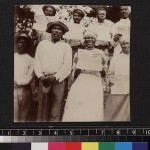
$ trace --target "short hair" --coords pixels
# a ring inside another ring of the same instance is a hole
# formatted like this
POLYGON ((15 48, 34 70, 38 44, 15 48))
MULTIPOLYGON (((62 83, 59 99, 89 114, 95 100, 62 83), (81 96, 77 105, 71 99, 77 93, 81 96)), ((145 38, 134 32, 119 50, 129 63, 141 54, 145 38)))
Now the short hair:
POLYGON ((121 11, 121 7, 127 7, 130 13, 131 11, 131 7, 129 6, 120 6, 119 8, 121 11))
POLYGON ((74 14, 75 13, 79 14, 82 18, 85 16, 84 12, 80 9, 74 9, 72 13, 74 14))
POLYGON ((106 11, 107 14, 107 7, 105 6, 100 6, 100 7, 96 9, 96 13, 97 15, 99 11, 102 10, 106 11))
POLYGON ((53 16, 57 15, 56 14, 56 10, 53 6, 49 5, 46 5, 42 7, 43 12, 49 7, 53 9, 53 14, 54 12, 53 16))

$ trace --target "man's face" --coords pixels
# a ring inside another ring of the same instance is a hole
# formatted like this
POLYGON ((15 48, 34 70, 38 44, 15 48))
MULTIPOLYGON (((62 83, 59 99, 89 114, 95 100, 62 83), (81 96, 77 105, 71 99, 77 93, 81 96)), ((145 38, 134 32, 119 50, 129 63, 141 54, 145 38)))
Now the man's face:
POLYGON ((47 7, 44 12, 45 16, 54 16, 54 11, 51 7, 47 7))
POLYGON ((124 41, 121 43, 122 51, 123 53, 128 54, 130 53, 130 43, 128 41, 124 41))
POLYGON ((22 54, 26 53, 27 48, 28 44, 26 40, 24 39, 20 39, 17 44, 18 48, 18 53, 22 54))
POLYGON ((63 34, 63 29, 59 26, 56 25, 52 27, 51 32, 51 36, 54 41, 58 41, 62 38, 63 34))
POLYGON ((98 20, 103 21, 106 19, 106 11, 104 10, 100 10, 97 12, 97 16, 98 20))
POLYGON ((80 15, 77 13, 73 13, 73 17, 74 23, 80 24, 80 23, 82 19, 81 15, 80 15))
POLYGON ((129 17, 129 10, 128 6, 121 6, 120 8, 121 18, 125 19, 129 17))

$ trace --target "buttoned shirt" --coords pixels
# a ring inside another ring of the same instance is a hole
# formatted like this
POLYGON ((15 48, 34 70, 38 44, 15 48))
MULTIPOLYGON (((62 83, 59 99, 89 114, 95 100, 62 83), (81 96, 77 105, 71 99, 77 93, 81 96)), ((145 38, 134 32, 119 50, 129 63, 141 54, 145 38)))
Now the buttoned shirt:
POLYGON ((34 69, 35 73, 37 76, 39 78, 45 75, 51 74, 54 75, 59 82, 63 81, 65 78, 69 76, 71 72, 72 60, 72 52, 71 48, 69 44, 62 42, 64 41, 59 41, 55 43, 54 43, 50 40, 42 40, 37 47, 34 63, 34 69))
POLYGON ((17 85, 26 85, 30 83, 33 78, 33 58, 28 55, 29 54, 24 54, 20 55, 17 53, 15 53, 14 56, 14 81, 17 82, 17 85))

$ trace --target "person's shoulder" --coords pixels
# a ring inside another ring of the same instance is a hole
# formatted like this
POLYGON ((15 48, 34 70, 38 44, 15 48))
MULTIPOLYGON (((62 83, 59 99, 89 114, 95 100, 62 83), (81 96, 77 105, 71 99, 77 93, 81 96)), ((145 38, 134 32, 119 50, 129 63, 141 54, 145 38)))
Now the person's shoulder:
POLYGON ((102 49, 94 48, 94 51, 100 53, 102 53, 103 55, 104 51, 102 49))
POLYGON ((43 40, 42 41, 41 40, 39 44, 41 44, 39 45, 44 44, 49 42, 49 40, 43 40))
POLYGON ((113 24, 115 25, 119 25, 121 23, 121 19, 115 23, 113 24))
POLYGON ((71 48, 70 44, 69 44, 62 40, 62 42, 61 40, 59 44, 63 47, 66 47, 71 48))
POLYGON ((31 62, 34 60, 33 57, 32 57, 28 54, 26 52, 25 57, 31 62))
POLYGON ((105 19, 105 22, 106 24, 112 26, 110 25, 114 25, 114 22, 110 21, 112 20, 105 19))
POLYGON ((99 26, 98 22, 94 23, 88 24, 90 25, 86 28, 89 30, 92 29, 96 29, 98 26, 99 28, 99 26))

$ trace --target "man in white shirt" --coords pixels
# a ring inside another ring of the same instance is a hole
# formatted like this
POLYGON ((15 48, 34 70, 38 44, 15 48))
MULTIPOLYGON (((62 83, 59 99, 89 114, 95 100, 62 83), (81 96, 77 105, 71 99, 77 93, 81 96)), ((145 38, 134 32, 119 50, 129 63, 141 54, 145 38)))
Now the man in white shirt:
POLYGON ((63 101, 66 82, 66 78, 70 75, 71 71, 72 61, 72 52, 71 48, 69 44, 65 43, 61 40, 64 34, 69 31, 68 27, 60 21, 55 21, 57 22, 51 22, 49 23, 46 31, 50 33, 51 33, 51 39, 47 40, 44 40, 40 42, 37 48, 35 58, 34 68, 36 76, 38 77, 40 82, 39 87, 38 108, 38 121, 60 121, 62 105, 62 101, 63 101))
POLYGON ((119 54, 121 51, 121 49, 119 41, 122 35, 123 36, 128 36, 129 39, 130 37, 130 24, 131 22, 129 18, 130 12, 129 8, 131 7, 127 6, 120 6, 120 12, 121 18, 118 22, 113 25, 112 30, 113 38, 115 43, 114 44, 114 55, 119 54))
POLYGON ((28 121, 29 110, 31 105, 31 103, 32 93, 30 84, 34 76, 33 71, 33 58, 28 55, 27 52, 29 50, 29 46, 31 42, 31 39, 25 34, 21 34, 17 39, 17 53, 14 54, 14 121, 17 122, 28 121))

